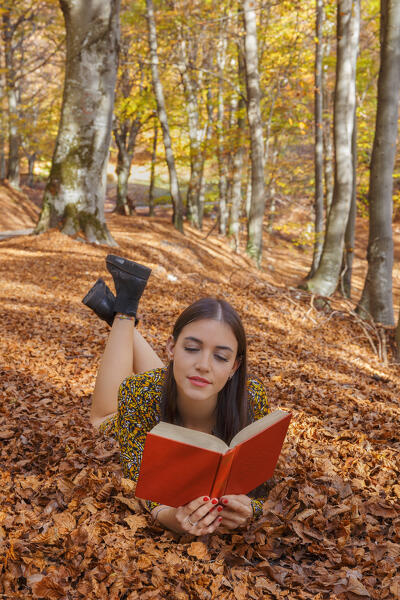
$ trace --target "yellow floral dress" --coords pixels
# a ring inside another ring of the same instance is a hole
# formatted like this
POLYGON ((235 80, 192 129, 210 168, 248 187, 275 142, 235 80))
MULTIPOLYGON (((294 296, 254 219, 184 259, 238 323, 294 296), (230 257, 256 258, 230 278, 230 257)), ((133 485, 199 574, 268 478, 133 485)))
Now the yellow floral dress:
MULTIPOLYGON (((112 436, 119 442, 123 472, 126 477, 137 481, 146 435, 160 420, 162 391, 166 372, 166 368, 159 368, 151 371, 131 376, 124 380, 120 386, 118 400, 118 413, 102 423, 100 429, 104 434, 112 436)), ((254 420, 258 420, 270 412, 265 390, 260 381, 254 378, 248 378, 248 398, 254 420)), ((258 517, 262 515, 262 505, 266 498, 263 496, 252 499, 253 517, 258 517)), ((159 504, 146 500, 146 506, 150 511, 159 504)))

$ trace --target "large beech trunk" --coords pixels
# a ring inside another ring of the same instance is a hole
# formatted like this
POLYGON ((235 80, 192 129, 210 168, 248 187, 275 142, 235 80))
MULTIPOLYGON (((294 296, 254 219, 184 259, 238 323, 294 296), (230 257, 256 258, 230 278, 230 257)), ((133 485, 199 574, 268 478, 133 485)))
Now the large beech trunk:
POLYGON ((257 32, 255 3, 251 0, 243 0, 243 12, 245 28, 245 61, 247 96, 247 108, 251 145, 251 202, 248 223, 248 236, 246 252, 260 265, 262 256, 262 244, 263 222, 265 206, 264 154, 264 144, 260 102, 260 81, 258 63, 257 32))
POLYGON ((45 191, 43 205, 36 231, 41 233, 52 227, 59 227, 62 232, 70 235, 82 233, 89 242, 115 244, 105 223, 104 208, 107 169, 118 58, 120 0, 59 0, 64 15, 67 38, 66 70, 61 117, 49 179, 45 191))
POLYGON ((371 162, 369 196, 369 213, 368 270, 361 299, 357 309, 360 314, 368 312, 375 321, 388 325, 394 325, 392 290, 393 244, 392 231, 392 205, 393 171, 395 157, 398 122, 398 112, 400 81, 400 4, 398 0, 381 0, 381 58, 378 82, 378 98, 375 133, 371 162))
POLYGON ((355 94, 356 61, 358 49, 360 20, 360 0, 339 0, 337 10, 337 55, 334 112, 335 172, 334 194, 328 219, 324 246, 318 269, 312 278, 307 282, 307 286, 312 292, 326 296, 331 295, 337 288, 341 267, 345 232, 350 209, 353 186, 352 147, 352 139, 354 119, 355 94))

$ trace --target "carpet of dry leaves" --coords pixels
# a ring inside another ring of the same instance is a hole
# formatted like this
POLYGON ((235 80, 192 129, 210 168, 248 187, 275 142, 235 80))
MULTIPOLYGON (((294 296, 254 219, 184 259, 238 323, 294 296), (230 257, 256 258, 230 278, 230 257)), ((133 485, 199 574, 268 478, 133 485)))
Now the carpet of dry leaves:
POLYGON ((112 285, 103 260, 110 249, 88 245, 53 231, 41 236, 20 237, 0 242, 1 353, 0 464, 0 598, 87 599, 230 599, 388 599, 400 597, 400 406, 398 365, 391 361, 390 341, 387 346, 389 361, 385 366, 373 351, 383 347, 377 332, 362 325, 339 297, 320 310, 306 293, 281 285, 286 268, 293 281, 298 249, 275 262, 276 269, 258 273, 244 256, 234 256, 225 241, 188 229, 184 237, 172 230, 167 216, 126 218, 110 215, 110 227, 120 247, 115 251, 154 268, 141 304, 141 331, 162 355, 174 319, 187 304, 202 295, 220 295, 232 302, 242 315, 248 332, 251 371, 264 381, 273 408, 291 409, 293 420, 262 519, 248 530, 199 538, 181 537, 156 527, 134 499, 134 483, 121 477, 116 444, 93 430, 87 420, 97 365, 107 336, 107 326, 80 303, 82 297, 100 274, 112 285))

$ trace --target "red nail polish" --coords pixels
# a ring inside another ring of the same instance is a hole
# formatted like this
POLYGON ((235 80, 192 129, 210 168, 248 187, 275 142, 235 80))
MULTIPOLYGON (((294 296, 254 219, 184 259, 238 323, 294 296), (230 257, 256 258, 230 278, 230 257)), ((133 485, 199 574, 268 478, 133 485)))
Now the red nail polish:
POLYGON ((214 505, 218 503, 218 500, 215 498, 211 500, 212 504, 214 504, 214 505))
POLYGON ((218 520, 220 523, 222 521, 222 517, 219 517, 218 520))
POLYGON ((221 501, 225 504, 228 504, 228 499, 224 499, 221 501))
POLYGON ((206 502, 210 500, 211 499, 207 496, 206 495, 203 499, 204 502, 206 502))
POLYGON ((223 510, 223 507, 222 506, 218 506, 217 509, 218 513, 219 512, 223 510))

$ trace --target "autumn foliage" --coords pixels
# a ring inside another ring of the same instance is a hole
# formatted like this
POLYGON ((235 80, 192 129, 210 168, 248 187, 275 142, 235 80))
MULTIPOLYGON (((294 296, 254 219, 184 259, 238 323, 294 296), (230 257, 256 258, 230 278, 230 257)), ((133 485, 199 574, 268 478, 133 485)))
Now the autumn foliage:
MULTIPOLYGON (((202 538, 180 537, 153 524, 134 498, 134 483, 121 477, 117 444, 92 430, 87 418, 96 369, 107 335, 107 326, 81 304, 81 298, 100 274, 111 284, 104 261, 108 248, 87 245, 53 231, 38 237, 20 237, 0 243, 1 351, 0 598, 89 599, 255 599, 260 598, 377 600, 400 598, 399 375, 396 365, 383 366, 373 352, 365 330, 338 297, 327 308, 318 310, 307 293, 281 287, 277 272, 257 272, 243 255, 233 256, 224 240, 188 228, 185 238, 171 228, 168 216, 123 218, 113 214, 109 222, 121 254, 149 265, 154 270, 141 304, 141 330, 161 356, 174 319, 185 305, 202 295, 221 295, 233 303, 243 317, 248 332, 251 371, 264 381, 272 407, 292 410, 293 420, 264 510, 264 517, 245 531, 218 534, 202 538)), ((279 267, 290 270, 290 260, 279 267)))

